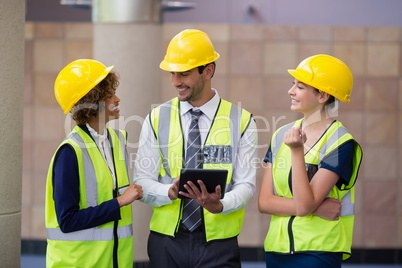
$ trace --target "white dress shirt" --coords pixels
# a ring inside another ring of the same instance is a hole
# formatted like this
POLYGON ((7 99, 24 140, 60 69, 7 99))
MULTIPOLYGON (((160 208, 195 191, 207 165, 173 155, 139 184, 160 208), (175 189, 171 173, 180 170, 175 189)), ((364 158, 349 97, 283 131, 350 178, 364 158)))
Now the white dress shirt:
MULTIPOLYGON (((255 191, 256 177, 256 168, 253 164, 257 158, 257 134, 255 121, 251 120, 250 124, 241 139, 238 150, 237 156, 233 164, 233 168, 232 183, 230 191, 226 192, 224 197, 221 201, 223 205, 223 210, 220 214, 226 214, 246 207, 252 198, 255 191)), ((161 162, 161 158, 156 139, 149 121, 149 114, 145 120, 141 131, 139 145, 135 162, 134 177, 134 183, 142 186, 144 196, 141 201, 151 205, 157 207, 173 203, 168 196, 168 192, 172 184, 163 184, 158 182, 158 178, 161 162)), ((199 119, 199 126, 201 137, 201 143, 204 144, 220 101, 217 91, 213 89, 214 93, 214 97, 208 102, 201 107, 195 108, 188 102, 180 102, 180 106, 181 118, 185 145, 187 138, 189 125, 191 121, 190 109, 200 109, 203 113, 199 119)))
POLYGON ((117 188, 116 187, 116 178, 114 172, 114 167, 111 148, 110 147, 110 143, 108 139, 107 138, 107 130, 105 129, 103 133, 104 134, 97 134, 99 133, 92 128, 91 128, 89 124, 86 124, 87 127, 91 135, 94 139, 97 146, 101 154, 105 161, 105 162, 109 169, 112 177, 113 183, 113 189, 117 188))

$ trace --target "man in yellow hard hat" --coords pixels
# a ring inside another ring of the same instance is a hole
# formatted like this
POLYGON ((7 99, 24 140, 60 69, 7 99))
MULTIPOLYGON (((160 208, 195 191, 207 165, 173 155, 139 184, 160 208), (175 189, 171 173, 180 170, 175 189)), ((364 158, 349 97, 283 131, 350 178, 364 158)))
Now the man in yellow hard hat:
POLYGON ((206 33, 192 28, 179 33, 170 42, 164 60, 160 63, 160 68, 170 73, 171 82, 177 92, 177 97, 153 109, 145 120, 141 133, 134 175, 134 182, 142 186, 144 191, 142 202, 152 205, 154 211, 150 224, 150 233, 148 241, 148 253, 152 267, 241 267, 237 237, 240 232, 244 215, 244 210, 254 194, 256 170, 251 164, 256 155, 257 134, 255 122, 249 112, 231 103, 220 98, 217 90, 211 87, 211 80, 215 72, 215 62, 219 57, 206 33), (202 178, 195 183, 187 182, 184 187, 189 192, 179 191, 180 170, 189 168, 227 170, 228 172, 223 199, 220 186, 216 186, 215 191, 208 192, 202 178), (179 194, 188 198, 178 198, 179 194))
POLYGON ((73 118, 77 124, 58 148, 51 161, 47 178, 46 193, 46 220, 47 242, 46 267, 133 267, 133 240, 131 203, 135 200, 142 198, 142 186, 130 184, 127 172, 127 165, 126 132, 105 127, 107 122, 120 117, 119 98, 114 94, 119 83, 117 74, 111 71, 114 66, 107 67, 97 61, 89 59, 82 59, 71 62, 59 73, 55 83, 55 96, 65 114, 71 112, 73 118))

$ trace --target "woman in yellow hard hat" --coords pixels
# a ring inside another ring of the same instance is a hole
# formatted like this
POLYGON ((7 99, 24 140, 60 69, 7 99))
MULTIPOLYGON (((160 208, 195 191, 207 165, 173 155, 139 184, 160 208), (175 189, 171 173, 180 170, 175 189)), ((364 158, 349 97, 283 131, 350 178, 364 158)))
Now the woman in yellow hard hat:
POLYGON ((295 70, 288 70, 294 78, 293 85, 288 92, 291 98, 291 110, 303 113, 303 118, 280 128, 273 135, 270 146, 264 160, 267 164, 263 177, 258 203, 260 212, 272 215, 268 233, 264 245, 267 267, 341 267, 342 260, 348 259, 351 253, 354 213, 354 187, 362 158, 362 150, 349 132, 334 116, 339 101, 348 102, 353 86, 352 74, 347 65, 338 59, 328 55, 316 55, 303 60, 295 70))
POLYGON ((133 267, 133 240, 131 203, 135 200, 142 198, 142 187, 129 183, 126 141, 126 132, 105 127, 110 120, 118 119, 120 110, 119 105, 120 99, 114 94, 119 83, 117 74, 111 71, 114 66, 107 67, 97 61, 89 59, 81 59, 68 64, 59 74, 55 83, 55 95, 58 102, 65 113, 70 112, 77 125, 59 146, 51 161, 47 178, 46 195, 46 219, 47 241, 46 267, 133 267))

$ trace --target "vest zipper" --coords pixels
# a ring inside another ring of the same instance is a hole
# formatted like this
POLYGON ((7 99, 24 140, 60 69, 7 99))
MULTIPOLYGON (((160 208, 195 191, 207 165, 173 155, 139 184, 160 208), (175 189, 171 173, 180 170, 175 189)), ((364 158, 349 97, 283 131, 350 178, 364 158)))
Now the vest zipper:
MULTIPOLYGON (((114 241, 113 254, 113 268, 118 268, 118 242, 119 244, 118 234, 117 229, 118 231, 118 225, 119 221, 114 221, 113 234, 114 241)), ((110 144, 112 144, 111 148, 111 153, 115 175, 115 187, 116 187, 113 191, 113 197, 116 198, 118 197, 118 189, 119 187, 117 175, 113 147, 113 142, 111 141, 111 137, 108 129, 106 129, 107 133, 107 140, 108 138, 110 144)), ((112 179, 113 181, 113 177, 111 173, 112 179)), ((120 141, 119 144, 120 146, 120 141)))
MULTIPOLYGON (((113 268, 118 268, 118 234, 117 229, 118 231, 118 225, 119 221, 114 221, 113 232, 113 238, 114 242, 113 249, 113 268)), ((117 198, 118 194, 118 190, 117 179, 116 180, 116 188, 117 189, 113 190, 113 197, 116 198, 117 198)))
POLYGON ((113 233, 114 239, 113 256, 113 268, 118 268, 118 250, 118 240, 117 229, 118 221, 115 221, 114 224, 113 233))
MULTIPOLYGON (((114 221, 113 232, 113 238, 114 242, 113 249, 113 268, 118 268, 118 231, 117 233, 118 226, 118 222, 120 221, 114 221)), ((116 198, 117 198, 118 194, 118 190, 117 180, 116 178, 116 188, 117 189, 113 190, 113 197, 116 198)))
MULTIPOLYGON (((118 234, 117 229, 118 231, 118 225, 119 221, 114 221, 113 232, 113 238, 114 242, 113 251, 113 268, 118 268, 118 239, 118 234)), ((116 179, 116 188, 117 189, 113 190, 113 197, 116 198, 117 198, 118 194, 118 188, 117 177, 116 179)))
POLYGON ((294 248, 294 239, 292 229, 292 225, 295 218, 295 216, 291 216, 288 223, 288 228, 289 242, 289 246, 290 254, 294 254, 295 249, 294 248))

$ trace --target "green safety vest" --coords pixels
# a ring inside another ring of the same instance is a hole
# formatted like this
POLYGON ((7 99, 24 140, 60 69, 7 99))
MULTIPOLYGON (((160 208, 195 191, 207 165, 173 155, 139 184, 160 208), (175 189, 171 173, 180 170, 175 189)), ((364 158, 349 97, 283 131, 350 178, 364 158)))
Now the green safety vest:
MULTIPOLYGON (((354 198, 355 200, 354 187, 362 158, 362 151, 360 145, 356 142, 348 131, 339 121, 335 121, 311 149, 305 155, 306 169, 308 164, 317 165, 319 169, 322 161, 341 145, 350 141, 354 142, 353 170, 353 174, 348 185, 334 186, 328 197, 337 199, 342 201, 342 208, 339 220, 333 221, 326 220, 314 215, 309 215, 304 217, 294 216, 280 216, 272 215, 269 230, 265 240, 264 247, 266 252, 270 252, 290 254, 300 252, 311 251, 332 252, 343 253, 343 260, 350 258, 353 231, 354 213, 354 198)), ((289 181, 291 170, 291 152, 289 147, 283 143, 284 135, 290 128, 301 125, 302 118, 277 130, 273 136, 271 141, 272 163, 272 173, 275 195, 288 198, 293 198, 289 185, 289 181)))
MULTIPOLYGON (((203 146, 203 169, 227 169, 228 173, 226 191, 230 191, 232 179, 233 168, 232 164, 236 157, 241 137, 244 132, 247 128, 252 118, 251 114, 245 110, 224 100, 221 100, 205 142, 203 146)), ((162 163, 159 173, 159 182, 166 184, 172 184, 175 178, 179 176, 184 164, 184 142, 180 114, 180 103, 177 97, 152 110, 149 117, 157 142, 160 152, 162 163)), ((229 238, 237 236, 240 232, 244 215, 244 209, 233 212, 226 215, 211 213, 203 208, 204 226, 207 243, 212 240, 229 238)), ((153 215, 150 224, 150 230, 159 233, 170 236, 174 236, 178 230, 180 221, 182 216, 182 209, 183 203, 181 199, 175 199, 173 203, 159 207, 153 207, 153 215)))
MULTIPOLYGON (((51 161, 47 177, 45 218, 46 222, 47 240, 46 267, 114 267, 112 258, 117 258, 118 267, 133 267, 133 245, 132 212, 131 204, 120 208, 121 218, 118 222, 109 222, 96 227, 68 233, 63 233, 60 229, 57 219, 53 197, 53 172, 55 156, 62 145, 67 144, 73 148, 77 158, 79 176, 80 210, 96 206, 115 197, 113 189, 113 180, 108 167, 93 139, 77 125, 61 144, 57 150, 51 161), (119 243, 114 243, 117 238, 119 243)), ((117 182, 116 188, 129 184, 128 173, 126 143, 126 132, 113 130, 108 127, 109 140, 111 144, 117 182)))

